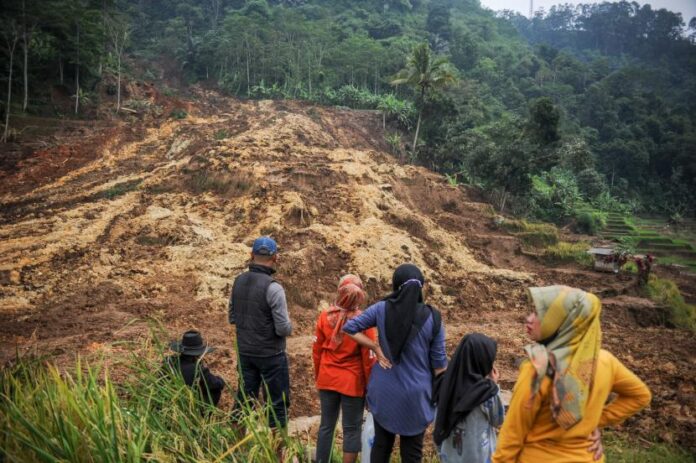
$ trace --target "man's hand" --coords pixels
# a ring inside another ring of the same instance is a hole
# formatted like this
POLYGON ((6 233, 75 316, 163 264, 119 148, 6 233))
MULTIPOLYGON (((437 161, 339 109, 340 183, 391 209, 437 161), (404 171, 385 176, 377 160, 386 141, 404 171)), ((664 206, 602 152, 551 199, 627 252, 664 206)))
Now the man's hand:
POLYGON ((593 460, 597 461, 601 459, 603 455, 603 447, 601 439, 601 431, 597 428, 587 437, 591 442, 591 446, 587 448, 589 452, 593 453, 593 460))

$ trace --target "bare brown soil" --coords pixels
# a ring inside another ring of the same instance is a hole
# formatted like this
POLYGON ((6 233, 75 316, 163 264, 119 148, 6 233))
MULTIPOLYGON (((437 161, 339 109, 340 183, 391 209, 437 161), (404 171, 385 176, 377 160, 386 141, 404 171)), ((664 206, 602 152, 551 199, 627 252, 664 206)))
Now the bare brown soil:
MULTIPOLYGON (((234 334, 227 322, 226 305, 232 278, 246 267, 251 240, 262 233, 275 236, 282 250, 278 279, 286 286, 295 333, 287 342, 291 364, 293 417, 317 414, 319 405, 312 381, 311 340, 317 310, 330 302, 339 275, 357 271, 367 283, 372 300, 387 292, 392 268, 407 260, 420 265, 428 280, 428 300, 443 311, 450 352, 465 332, 478 331, 497 338, 503 387, 512 388, 525 339, 521 325, 526 310, 524 290, 527 286, 561 283, 592 290, 604 298, 604 345, 647 381, 655 396, 651 407, 624 426, 633 433, 694 446, 696 395, 696 341, 689 331, 668 327, 666 310, 636 296, 631 276, 599 274, 572 266, 548 267, 521 253, 518 239, 494 228, 491 208, 463 188, 450 187, 442 177, 422 168, 402 165, 386 153, 379 115, 364 112, 314 107, 292 102, 242 102, 199 92, 196 101, 159 101, 168 108, 185 107, 189 117, 179 120, 156 117, 84 131, 78 139, 56 136, 50 145, 27 151, 0 169, 0 360, 5 363, 18 353, 39 352, 66 363, 77 353, 121 359, 133 343, 148 337, 151 318, 162 322, 172 337, 189 328, 199 328, 219 349, 209 360, 230 382, 235 383, 234 334)), ((693 295, 694 281, 686 278, 679 281, 693 295)))

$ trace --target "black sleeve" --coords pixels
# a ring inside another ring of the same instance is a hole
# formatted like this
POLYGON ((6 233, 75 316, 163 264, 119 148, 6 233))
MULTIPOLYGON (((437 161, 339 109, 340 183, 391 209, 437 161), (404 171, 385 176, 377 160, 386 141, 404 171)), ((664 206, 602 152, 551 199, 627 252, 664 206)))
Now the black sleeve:
POLYGON ((216 391, 224 389, 225 384, 224 380, 220 377, 210 372, 210 370, 206 367, 202 367, 202 377, 207 387, 210 391, 216 391))

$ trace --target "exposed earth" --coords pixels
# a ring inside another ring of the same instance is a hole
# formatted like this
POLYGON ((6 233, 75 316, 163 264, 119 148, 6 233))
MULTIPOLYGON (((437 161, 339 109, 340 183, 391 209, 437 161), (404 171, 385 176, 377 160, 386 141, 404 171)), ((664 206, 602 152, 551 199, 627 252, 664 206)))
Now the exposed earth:
MULTIPOLYGON (((511 389, 525 340, 521 322, 527 310, 524 294, 526 286, 562 283, 594 291, 603 298, 603 344, 648 383, 655 397, 650 408, 623 426, 627 431, 646 439, 658 438, 696 449, 696 340, 690 331, 669 327, 665 310, 636 295, 633 276, 596 273, 576 266, 549 267, 520 252, 519 239, 494 227, 492 209, 464 187, 450 186, 444 178, 423 168, 400 164, 388 151, 378 114, 290 102, 243 102, 198 90, 190 101, 175 101, 151 92, 147 98, 164 108, 158 115, 135 116, 129 121, 62 127, 43 144, 27 143, 0 160, 0 360, 5 364, 19 354, 44 353, 65 365, 78 353, 116 359, 125 357, 135 342, 148 338, 153 318, 160 321, 173 339, 187 329, 198 328, 219 349, 208 361, 233 385, 236 381, 233 331, 227 322, 226 306, 232 278, 245 269, 252 239, 264 233, 275 237, 282 251, 278 278, 285 286, 295 330, 287 345, 291 363, 292 417, 318 415, 318 399, 313 384, 311 345, 316 311, 331 301, 338 278, 347 271, 361 274, 372 300, 388 291, 391 273, 398 264, 411 260, 422 268, 428 281, 427 299, 443 312, 450 354, 463 334, 477 330, 498 339, 502 387, 511 389), (186 110, 184 119, 168 118, 172 107, 186 110)), ((688 299, 696 295, 694 278, 678 277, 688 299)))

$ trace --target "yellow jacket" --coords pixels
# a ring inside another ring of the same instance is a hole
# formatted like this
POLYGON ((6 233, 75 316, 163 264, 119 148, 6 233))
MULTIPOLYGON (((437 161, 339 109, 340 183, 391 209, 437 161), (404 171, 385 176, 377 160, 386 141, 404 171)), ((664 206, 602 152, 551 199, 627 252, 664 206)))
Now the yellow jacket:
POLYGON ((645 384, 610 353, 604 350, 600 350, 595 378, 582 420, 568 430, 561 429, 552 418, 549 399, 551 380, 548 376, 541 383, 539 393, 530 402, 532 380, 535 370, 529 361, 521 364, 519 377, 514 388, 508 412, 498 439, 496 451, 492 463, 593 463, 593 455, 587 450, 590 445, 588 437, 594 429, 618 424, 647 406, 651 399, 651 393, 645 384), (611 392, 618 394, 616 399, 606 405, 607 400, 611 392))

